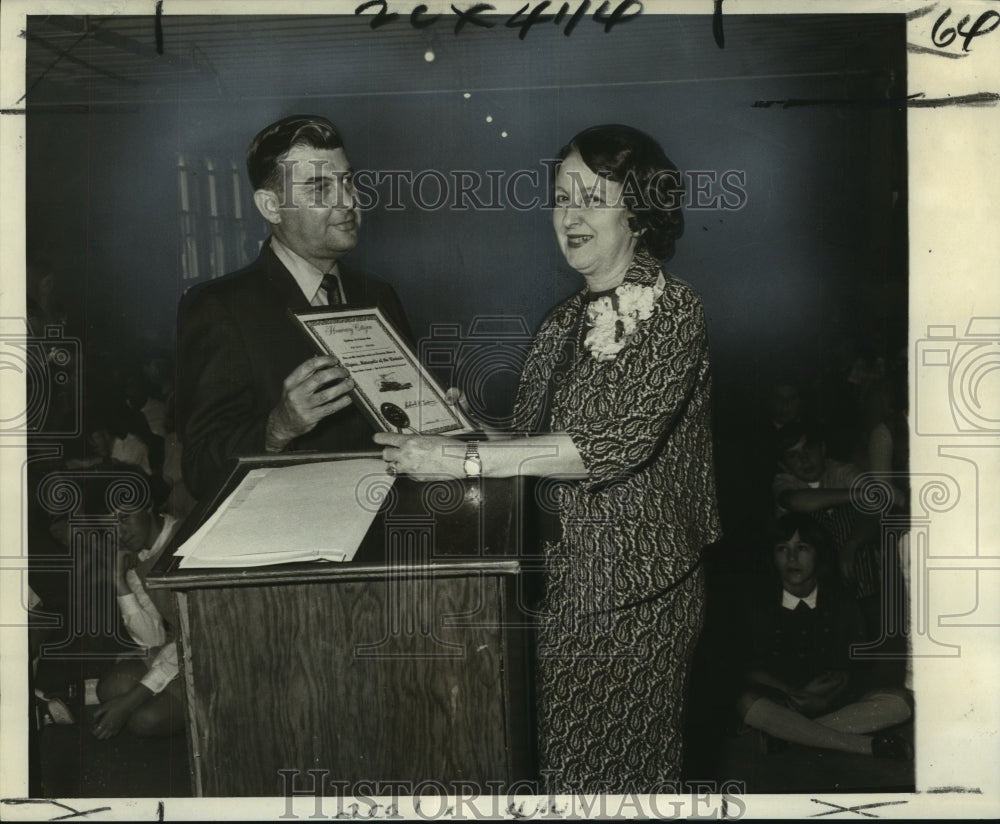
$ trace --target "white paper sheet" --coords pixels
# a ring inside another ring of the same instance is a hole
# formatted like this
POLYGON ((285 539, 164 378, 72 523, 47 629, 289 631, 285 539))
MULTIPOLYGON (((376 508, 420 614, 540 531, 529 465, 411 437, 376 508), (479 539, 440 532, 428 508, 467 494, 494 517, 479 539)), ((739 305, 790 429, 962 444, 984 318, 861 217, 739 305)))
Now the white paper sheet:
POLYGON ((393 480, 385 474, 383 461, 375 459, 350 459, 276 467, 265 467, 252 470, 200 529, 177 550, 183 568, 258 566, 312 560, 346 561, 353 558, 393 480))

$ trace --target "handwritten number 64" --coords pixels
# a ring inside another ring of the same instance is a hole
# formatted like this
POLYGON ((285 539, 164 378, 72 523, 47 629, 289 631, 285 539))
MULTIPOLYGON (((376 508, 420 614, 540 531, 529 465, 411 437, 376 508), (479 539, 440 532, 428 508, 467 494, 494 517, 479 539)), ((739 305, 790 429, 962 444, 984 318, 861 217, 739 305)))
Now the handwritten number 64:
POLYGON ((968 53, 972 39, 992 32, 1000 23, 1000 13, 992 10, 987 11, 980 15, 972 26, 968 26, 970 19, 969 15, 964 16, 956 26, 943 27, 947 19, 951 14, 951 9, 947 9, 937 20, 932 29, 931 38, 934 45, 943 48, 950 46, 958 37, 963 37, 962 50, 968 53))

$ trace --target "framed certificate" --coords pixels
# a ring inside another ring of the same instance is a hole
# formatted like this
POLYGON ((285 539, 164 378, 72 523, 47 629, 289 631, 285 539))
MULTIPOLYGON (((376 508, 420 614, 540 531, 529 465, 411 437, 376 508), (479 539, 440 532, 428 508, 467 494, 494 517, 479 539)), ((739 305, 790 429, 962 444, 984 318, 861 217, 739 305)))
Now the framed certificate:
POLYGON ((409 346, 377 307, 312 311, 292 314, 323 352, 334 355, 355 381, 352 397, 376 428, 385 431, 419 434, 461 434, 474 429, 458 406, 447 403, 444 391, 422 365, 409 346))

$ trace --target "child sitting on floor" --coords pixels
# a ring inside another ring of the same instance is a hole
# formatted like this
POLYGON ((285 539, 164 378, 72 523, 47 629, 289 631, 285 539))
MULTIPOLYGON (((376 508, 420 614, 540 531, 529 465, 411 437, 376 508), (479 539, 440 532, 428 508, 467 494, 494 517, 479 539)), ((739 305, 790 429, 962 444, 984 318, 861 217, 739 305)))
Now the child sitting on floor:
POLYGON ((173 517, 155 514, 151 506, 138 512, 119 515, 117 556, 114 573, 114 585, 124 626, 135 642, 147 650, 145 658, 121 657, 114 667, 100 679, 97 690, 101 704, 95 712, 94 736, 103 739, 113 737, 125 726, 136 736, 167 736, 182 730, 184 721, 184 695, 178 667, 176 642, 171 639, 169 621, 170 601, 146 590, 145 579, 179 525, 173 517))
POLYGON ((857 603, 841 595, 834 576, 829 574, 831 553, 829 536, 808 517, 790 513, 776 522, 772 560, 780 580, 751 611, 752 661, 745 690, 737 704, 744 724, 783 741, 885 758, 912 759, 912 747, 898 736, 872 733, 908 720, 912 714, 907 694, 901 689, 867 685, 864 668, 850 657, 850 647, 863 639, 862 619, 857 603))

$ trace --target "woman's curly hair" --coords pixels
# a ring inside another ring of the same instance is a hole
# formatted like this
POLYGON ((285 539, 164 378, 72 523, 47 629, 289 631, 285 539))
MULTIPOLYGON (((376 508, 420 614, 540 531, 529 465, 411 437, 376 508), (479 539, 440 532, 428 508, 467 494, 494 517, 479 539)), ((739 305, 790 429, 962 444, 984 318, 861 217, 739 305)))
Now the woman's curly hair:
POLYGON ((631 230, 640 233, 639 243, 658 260, 668 260, 673 256, 676 240, 683 235, 684 221, 681 207, 684 191, 682 176, 656 140, 640 130, 622 124, 606 124, 591 127, 577 134, 559 153, 560 161, 576 150, 591 172, 622 185, 624 205, 632 212, 629 222, 631 230))

